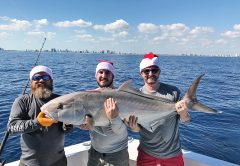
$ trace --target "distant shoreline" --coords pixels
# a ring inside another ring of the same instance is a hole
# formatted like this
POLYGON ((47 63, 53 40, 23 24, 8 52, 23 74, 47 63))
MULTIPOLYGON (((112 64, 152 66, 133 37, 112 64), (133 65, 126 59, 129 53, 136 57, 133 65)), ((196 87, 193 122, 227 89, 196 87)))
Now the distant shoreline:
MULTIPOLYGON (((87 55, 87 54, 92 55, 100 54, 103 55, 143 55, 143 53, 123 53, 121 52, 117 53, 113 51, 103 51, 99 52, 91 51, 81 51, 63 50, 44 50, 43 53, 75 53, 87 55)), ((193 56, 200 57, 240 57, 240 54, 230 55, 211 55, 193 54, 174 54, 159 54, 157 55, 164 56, 188 56, 195 57, 193 56)), ((0 49, 0 53, 3 52, 31 52, 36 53, 34 52, 39 52, 39 50, 8 50, 0 49)))

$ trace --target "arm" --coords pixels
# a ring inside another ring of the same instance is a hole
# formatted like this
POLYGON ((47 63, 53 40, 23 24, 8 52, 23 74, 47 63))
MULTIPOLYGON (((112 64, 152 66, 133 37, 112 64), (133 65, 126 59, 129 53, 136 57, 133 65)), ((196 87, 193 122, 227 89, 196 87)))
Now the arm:
POLYGON ((180 116, 180 118, 181 122, 186 123, 190 121, 190 116, 188 112, 189 109, 188 109, 186 100, 182 100, 178 101, 175 105, 175 107, 177 112, 180 116))
POLYGON ((22 97, 20 97, 15 100, 12 106, 8 124, 8 129, 11 134, 23 133, 27 133, 32 132, 40 128, 41 128, 41 126, 38 121, 36 117, 33 119, 30 118, 27 113, 28 111, 27 101, 22 99, 24 98, 22 97))
POLYGON ((112 98, 107 99, 104 103, 104 106, 107 118, 108 118, 111 124, 111 127, 114 132, 118 134, 120 134, 126 131, 127 131, 127 127, 126 126, 123 122, 121 118, 120 119, 118 109, 117 105, 117 102, 112 98))

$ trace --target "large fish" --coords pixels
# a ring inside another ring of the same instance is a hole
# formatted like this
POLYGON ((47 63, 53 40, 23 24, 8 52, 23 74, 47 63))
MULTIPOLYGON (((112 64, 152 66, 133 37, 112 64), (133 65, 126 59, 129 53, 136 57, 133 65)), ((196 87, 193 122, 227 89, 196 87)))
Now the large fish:
MULTIPOLYGON (((175 102, 159 97, 144 94, 130 87, 130 80, 121 85, 118 89, 109 89, 88 91, 84 91, 76 92, 64 95, 54 99, 50 101, 41 107, 41 111, 54 120, 75 125, 79 125, 83 123, 86 115, 91 115, 93 118, 94 126, 105 126, 109 124, 109 121, 106 116, 104 109, 104 101, 108 98, 114 98, 117 102, 119 110, 119 115, 122 119, 127 118, 131 115, 136 115, 138 118, 138 123, 142 126, 148 130, 152 132, 159 124, 161 119, 176 115, 175 102)), ((217 113, 217 111, 202 104, 197 101, 196 94, 196 90, 199 83, 203 75, 201 75, 195 80, 189 88, 184 97, 188 102, 188 106, 192 109, 198 111, 209 113, 217 113)))

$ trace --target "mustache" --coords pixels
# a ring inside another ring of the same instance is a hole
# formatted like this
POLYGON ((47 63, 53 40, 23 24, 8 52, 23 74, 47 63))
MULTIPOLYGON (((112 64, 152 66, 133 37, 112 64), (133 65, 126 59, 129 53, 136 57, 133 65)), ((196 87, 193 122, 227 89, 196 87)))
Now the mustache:
POLYGON ((146 77, 149 79, 151 78, 154 79, 157 79, 157 76, 153 75, 151 76, 146 77))
POLYGON ((52 93, 53 87, 51 86, 46 85, 42 84, 38 84, 36 88, 31 87, 33 88, 31 88, 32 92, 35 96, 39 98, 46 99, 50 97, 52 93))
POLYGON ((107 81, 108 81, 108 78, 104 78, 102 77, 98 80, 102 81, 104 80, 107 81))

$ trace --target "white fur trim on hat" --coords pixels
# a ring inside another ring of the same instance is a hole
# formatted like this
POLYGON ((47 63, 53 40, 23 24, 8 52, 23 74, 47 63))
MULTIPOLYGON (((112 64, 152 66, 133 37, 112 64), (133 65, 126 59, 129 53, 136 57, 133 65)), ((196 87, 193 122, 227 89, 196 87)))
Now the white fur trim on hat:
POLYGON ((150 54, 145 54, 144 57, 140 63, 140 71, 141 73, 142 69, 152 66, 156 66, 159 67, 158 60, 158 56, 152 53, 148 53, 150 54))
POLYGON ((116 72, 114 67, 111 63, 106 61, 104 61, 100 62, 97 66, 96 69, 95 78, 97 76, 97 72, 102 69, 108 70, 112 72, 111 73, 115 76, 113 77, 116 77, 116 72))
POLYGON ((45 66, 35 66, 30 72, 30 81, 34 75, 41 72, 45 72, 46 73, 53 79, 53 77, 52 70, 49 68, 45 66))

